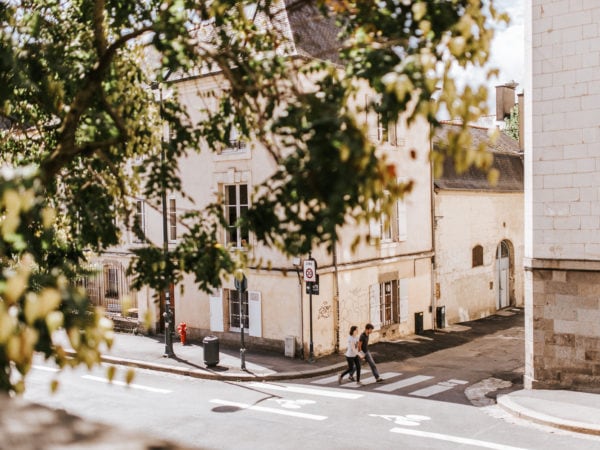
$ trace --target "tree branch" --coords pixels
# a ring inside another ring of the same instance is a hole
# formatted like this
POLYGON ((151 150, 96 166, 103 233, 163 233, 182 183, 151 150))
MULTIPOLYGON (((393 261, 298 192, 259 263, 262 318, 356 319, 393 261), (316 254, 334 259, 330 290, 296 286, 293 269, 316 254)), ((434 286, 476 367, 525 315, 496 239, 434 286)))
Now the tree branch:
POLYGON ((78 92, 71 104, 68 112, 63 121, 56 148, 42 164, 42 179, 48 183, 60 170, 66 164, 79 152, 75 139, 76 132, 81 117, 89 105, 94 95, 101 90, 101 86, 105 73, 112 62, 118 50, 131 40, 145 33, 153 30, 153 26, 146 26, 127 34, 123 35, 109 46, 99 59, 97 65, 88 73, 82 87, 78 92))
POLYGON ((104 27, 104 18, 105 0, 96 0, 94 3, 93 20, 94 38, 94 42, 98 56, 100 59, 105 52, 108 45, 107 43, 106 34, 104 27))

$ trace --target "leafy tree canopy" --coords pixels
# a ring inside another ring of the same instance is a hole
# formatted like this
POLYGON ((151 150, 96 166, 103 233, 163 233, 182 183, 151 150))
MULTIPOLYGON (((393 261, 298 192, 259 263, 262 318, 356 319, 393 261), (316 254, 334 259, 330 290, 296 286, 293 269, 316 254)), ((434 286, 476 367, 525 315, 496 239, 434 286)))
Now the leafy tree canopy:
POLYGON ((518 141, 519 139, 519 116, 520 112, 519 112, 518 104, 511 109, 509 117, 504 119, 505 127, 503 132, 512 138, 518 141))
MULTIPOLYGON (((339 47, 335 61, 289 57, 289 42, 276 26, 268 26, 284 5, 281 1, 185 0, 11 0, 0 3, 0 157, 4 170, 0 179, 0 206, 2 210, 0 247, 3 269, 0 278, 0 390, 21 391, 34 349, 42 351, 61 365, 97 362, 100 347, 111 342, 111 330, 98 311, 91 309, 82 289, 75 284, 87 251, 100 252, 120 241, 120 223, 144 237, 135 223, 130 199, 139 194, 159 206, 163 191, 182 191, 176 162, 188 152, 216 150, 226 142, 233 126, 245 137, 260 142, 278 167, 270 181, 258 187, 245 223, 260 243, 276 246, 288 254, 303 254, 316 245, 331 245, 344 223, 370 220, 369 202, 387 197, 390 204, 412 186, 398 183, 394 167, 377 155, 356 115, 365 113, 348 107, 361 86, 368 86, 378 99, 364 108, 393 116, 405 112, 410 122, 422 118, 435 127, 437 110, 442 107, 466 125, 451 138, 446 154, 430 155, 437 168, 448 154, 463 169, 476 160, 489 167, 489 158, 481 158, 482 149, 472 149, 465 126, 486 111, 486 88, 459 88, 449 74, 453 63, 466 68, 484 65, 488 58, 492 34, 488 21, 507 19, 495 11, 492 0, 387 0, 377 1, 322 0, 309 4, 340 27, 339 47), (168 83, 170 74, 193 74, 204 67, 219 71, 224 80, 218 108, 193 124, 175 96, 158 101, 150 82, 168 83), (77 356, 67 360, 62 347, 52 340, 52 331, 64 327, 77 356), (170 139, 162 139, 163 123, 168 124, 170 139), (136 157, 145 159, 142 165, 130 164, 136 157)), ((221 275, 233 272, 241 262, 217 240, 223 220, 221 206, 212 205, 184 218, 187 229, 180 243, 165 256, 160 245, 152 242, 139 251, 133 269, 138 282, 160 290, 168 280, 176 282, 187 272, 194 274, 201 289, 219 286, 221 275)), ((305 5, 309 0, 286 1, 288 9, 305 5)))

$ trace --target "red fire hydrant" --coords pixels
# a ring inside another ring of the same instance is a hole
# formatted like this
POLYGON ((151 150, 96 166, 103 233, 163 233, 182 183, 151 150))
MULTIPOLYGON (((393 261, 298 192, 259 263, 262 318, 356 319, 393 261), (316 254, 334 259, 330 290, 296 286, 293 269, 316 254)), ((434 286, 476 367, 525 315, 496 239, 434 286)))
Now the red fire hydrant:
POLYGON ((182 345, 186 345, 187 333, 187 326, 185 322, 181 322, 178 326, 177 330, 179 334, 181 343, 182 345))

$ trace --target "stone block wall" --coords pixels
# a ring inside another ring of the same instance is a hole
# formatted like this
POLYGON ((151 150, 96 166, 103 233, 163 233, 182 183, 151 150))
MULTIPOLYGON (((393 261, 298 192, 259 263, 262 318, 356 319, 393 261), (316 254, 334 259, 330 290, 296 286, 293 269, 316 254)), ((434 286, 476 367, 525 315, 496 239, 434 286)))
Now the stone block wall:
POLYGON ((526 357, 527 363, 525 381, 526 387, 545 389, 552 388, 573 389, 600 392, 600 268, 597 263, 571 262, 571 268, 567 268, 567 261, 557 265, 539 264, 537 268, 528 271, 526 276, 532 287, 532 300, 526 309, 526 328, 530 329, 526 334, 526 357))

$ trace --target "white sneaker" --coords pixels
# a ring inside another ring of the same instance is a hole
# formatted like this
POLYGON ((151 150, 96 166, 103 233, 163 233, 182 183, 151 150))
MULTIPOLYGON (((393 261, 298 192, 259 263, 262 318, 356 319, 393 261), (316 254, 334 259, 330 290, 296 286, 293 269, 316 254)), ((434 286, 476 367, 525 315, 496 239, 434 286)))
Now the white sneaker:
POLYGON ((357 386, 364 386, 364 384, 362 382, 358 381, 356 383, 357 386))

